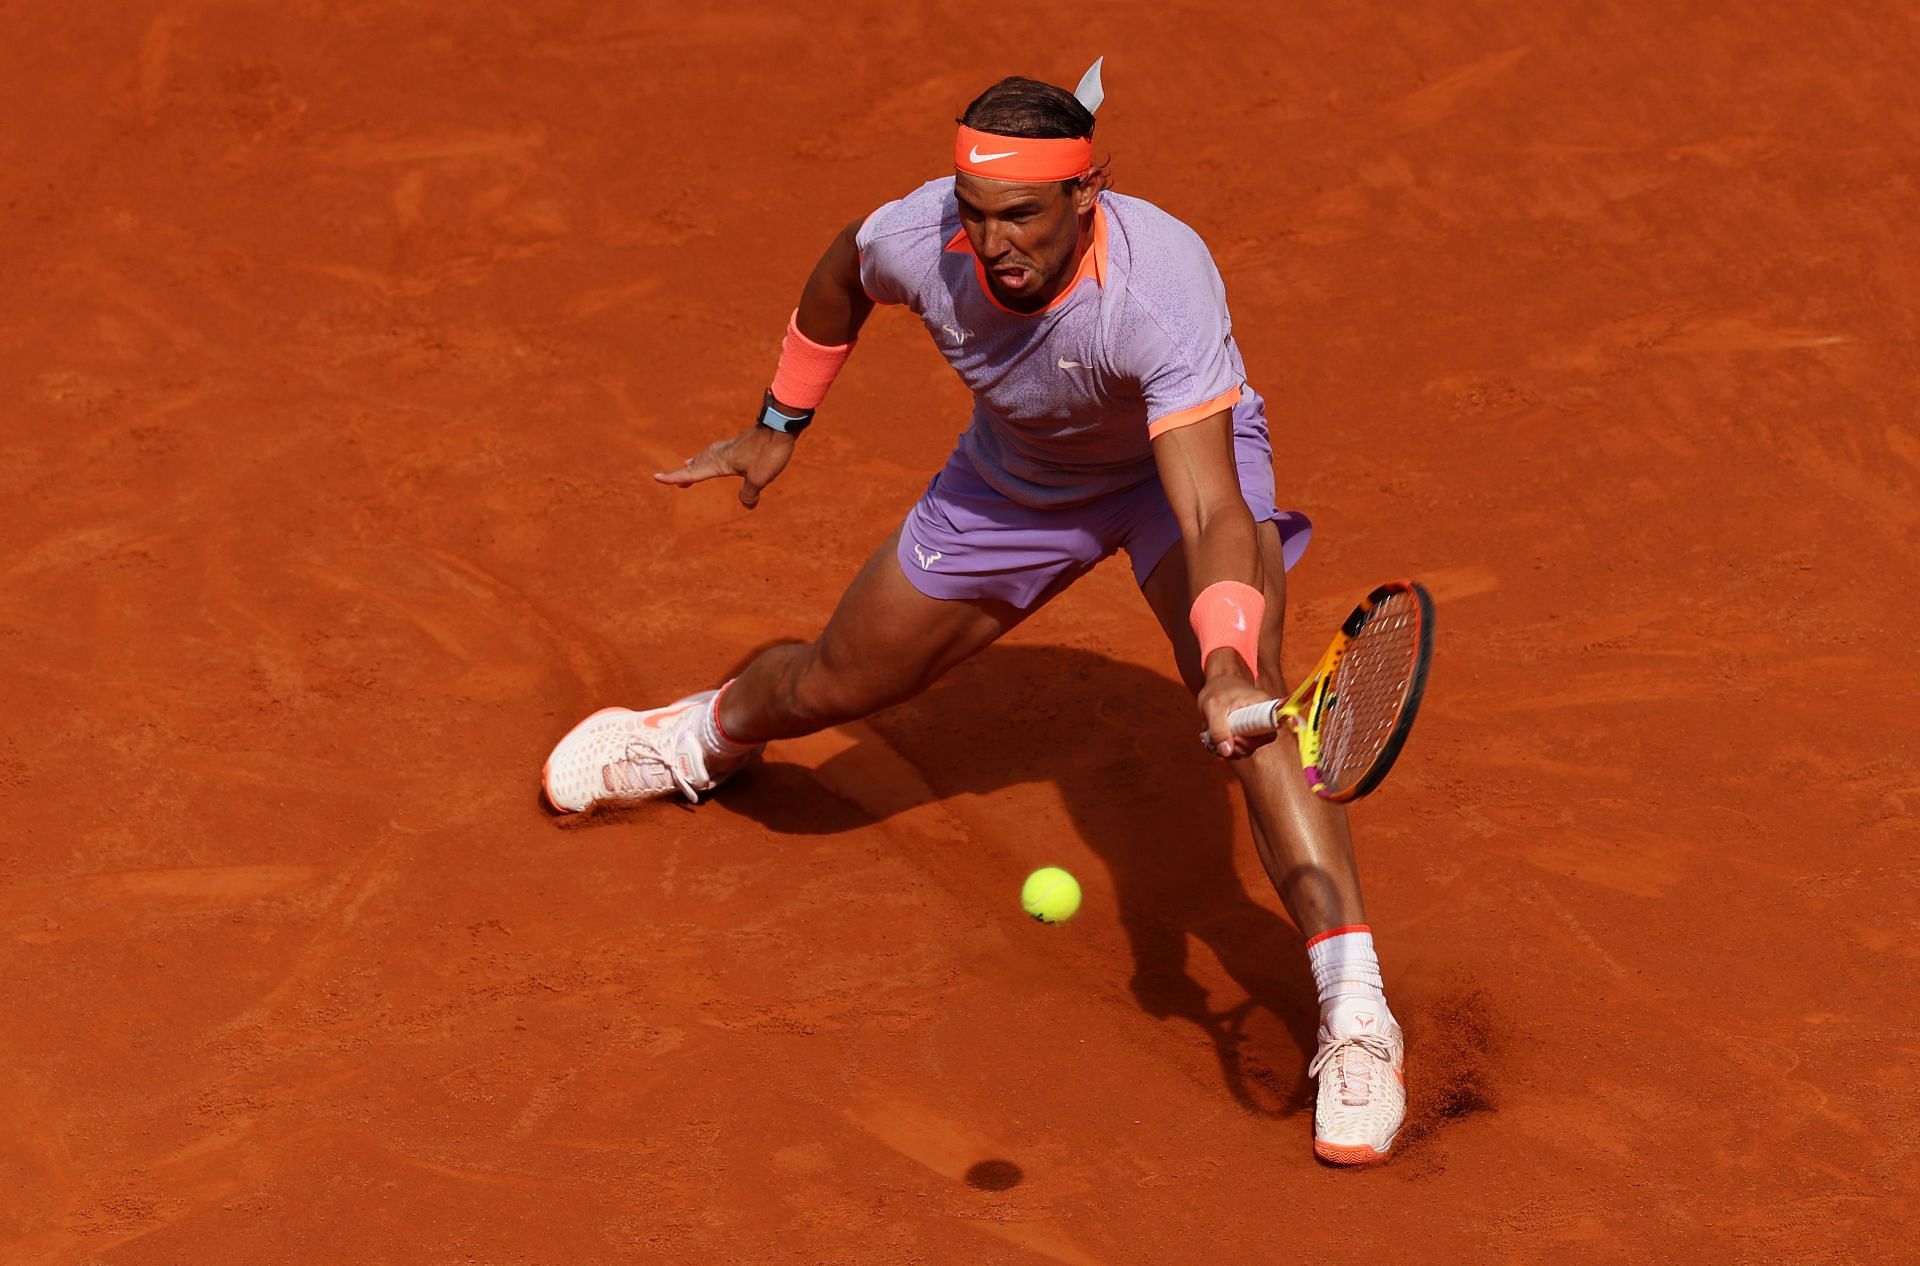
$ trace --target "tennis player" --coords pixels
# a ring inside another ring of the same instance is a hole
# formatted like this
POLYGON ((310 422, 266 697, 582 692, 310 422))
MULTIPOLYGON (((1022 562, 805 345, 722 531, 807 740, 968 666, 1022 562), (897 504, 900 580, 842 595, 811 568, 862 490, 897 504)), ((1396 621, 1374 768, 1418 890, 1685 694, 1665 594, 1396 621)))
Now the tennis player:
POLYGON ((1306 943, 1321 1006, 1314 1147, 1324 1161, 1353 1165, 1385 1159, 1404 1120, 1403 1037, 1386 1003, 1344 811, 1312 795, 1292 754, 1227 732, 1230 709, 1288 693, 1280 671, 1286 572, 1307 545, 1308 520, 1278 507, 1263 400, 1247 381, 1218 271, 1198 234, 1154 205, 1112 192, 1091 144, 1101 92, 1097 63, 1076 93, 1018 77, 994 85, 967 106, 954 141, 954 170, 851 224, 831 242, 805 285, 756 423, 655 479, 681 489, 717 477, 740 477, 739 500, 751 509, 787 465, 876 303, 906 307, 975 397, 970 427, 899 529, 864 564, 816 641, 769 649, 724 685, 651 710, 603 709, 577 724, 554 748, 543 771, 546 797, 562 813, 674 794, 695 800, 754 758, 765 743, 849 722, 909 699, 1023 620, 1116 550, 1124 550, 1215 744, 1242 782, 1261 859, 1306 943))

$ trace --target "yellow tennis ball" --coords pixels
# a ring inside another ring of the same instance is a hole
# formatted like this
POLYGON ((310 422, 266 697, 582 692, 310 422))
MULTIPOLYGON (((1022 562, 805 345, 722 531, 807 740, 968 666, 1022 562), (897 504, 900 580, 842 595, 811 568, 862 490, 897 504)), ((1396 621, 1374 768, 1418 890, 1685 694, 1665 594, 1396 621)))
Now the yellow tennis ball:
POLYGON ((1035 871, 1026 879, 1021 893, 1023 907, 1029 915, 1044 923, 1061 923, 1073 917, 1081 903, 1081 889, 1076 879, 1065 870, 1055 867, 1046 867, 1035 871))

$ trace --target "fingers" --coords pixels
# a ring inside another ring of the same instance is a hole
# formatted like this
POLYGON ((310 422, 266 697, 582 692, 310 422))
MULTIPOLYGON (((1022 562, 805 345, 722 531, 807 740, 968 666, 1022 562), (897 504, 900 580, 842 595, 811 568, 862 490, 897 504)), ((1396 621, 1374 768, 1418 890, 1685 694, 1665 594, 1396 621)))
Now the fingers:
POLYGON ((1272 733, 1263 735, 1239 736, 1234 737, 1234 751, 1232 759, 1243 759, 1252 755, 1260 749, 1273 742, 1275 737, 1272 733))
POLYGON ((1244 754, 1243 745, 1244 741, 1231 733, 1227 725, 1228 709, 1222 707, 1209 709, 1206 716, 1210 749, 1215 755, 1228 760, 1236 759, 1244 754))
POLYGON ((1202 694, 1199 703, 1208 728, 1207 737, 1209 749, 1225 759, 1236 760, 1250 755, 1274 740, 1276 734, 1271 731, 1248 734, 1235 734, 1232 727, 1236 711, 1247 710, 1259 705, 1271 705, 1275 701, 1264 697, 1262 692, 1250 686, 1216 688, 1210 685, 1202 694))
POLYGON ((655 473, 654 477, 657 482, 678 487, 684 487, 719 476, 739 473, 728 459, 730 441, 721 441, 710 445, 700 453, 688 459, 679 470, 655 473))
POLYGON ((712 477, 720 472, 703 467, 700 463, 700 458, 688 458, 682 469, 666 472, 656 472, 653 476, 657 482, 677 487, 686 487, 712 477))
POLYGON ((715 442, 696 456, 688 459, 680 470, 654 473, 656 482, 676 487, 687 487, 719 476, 738 476, 744 480, 737 497, 748 510, 756 507, 764 490, 784 469, 792 453, 793 438, 762 427, 755 427, 740 437, 715 442))
POLYGON ((1243 759, 1278 739, 1277 731, 1244 735, 1232 734, 1228 727, 1228 710, 1223 710, 1217 719, 1209 718, 1209 747, 1218 755, 1231 760, 1243 759))
POLYGON ((793 437, 769 433, 770 438, 761 444, 755 454, 746 463, 742 472, 743 482, 739 497, 742 504, 750 510, 755 508, 765 487, 781 474, 790 459, 793 449, 793 437))
POLYGON ((1271 734, 1250 736, 1229 734, 1223 722, 1217 730, 1210 724, 1208 729, 1202 731, 1199 737, 1202 744, 1210 753, 1227 760, 1239 760, 1251 755, 1260 748, 1274 741, 1276 736, 1271 734))

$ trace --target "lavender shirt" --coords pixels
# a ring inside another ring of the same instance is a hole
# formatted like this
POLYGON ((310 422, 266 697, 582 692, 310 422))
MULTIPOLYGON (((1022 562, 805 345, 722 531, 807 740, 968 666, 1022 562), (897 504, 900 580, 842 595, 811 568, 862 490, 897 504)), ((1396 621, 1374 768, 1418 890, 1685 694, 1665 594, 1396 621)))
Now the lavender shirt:
POLYGON ((1071 285, 1045 311, 1014 313, 995 302, 960 224, 952 177, 941 177, 872 213, 858 233, 862 284, 876 302, 905 305, 916 313, 975 399, 973 417, 962 443, 967 456, 989 486, 1017 503, 1039 509, 1075 505, 1155 477, 1151 437, 1232 407, 1237 430, 1264 426, 1263 402, 1246 384, 1243 362, 1232 337, 1224 286, 1205 244, 1192 229, 1145 201, 1104 191, 1096 201, 1094 242, 1071 285))

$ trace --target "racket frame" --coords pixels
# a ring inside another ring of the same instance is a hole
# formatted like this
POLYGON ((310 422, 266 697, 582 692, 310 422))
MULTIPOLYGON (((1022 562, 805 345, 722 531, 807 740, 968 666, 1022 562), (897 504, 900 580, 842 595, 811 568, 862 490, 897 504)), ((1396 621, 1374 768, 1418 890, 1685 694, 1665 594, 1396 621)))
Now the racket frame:
POLYGON ((1392 767, 1409 734, 1423 695, 1431 656, 1434 612, 1431 597, 1423 586, 1409 579, 1380 584, 1350 613, 1310 674, 1285 701, 1273 700, 1236 709, 1228 717, 1229 731, 1236 736, 1249 737, 1278 733, 1283 727, 1293 733, 1298 746, 1303 772, 1313 792, 1333 802, 1344 803, 1358 799, 1376 788, 1392 767), (1367 773, 1352 788, 1330 793, 1325 775, 1319 767, 1322 746, 1320 726, 1337 694, 1338 667, 1350 645, 1382 602, 1399 593, 1411 593, 1419 607, 1420 626, 1411 683, 1393 730, 1367 773))

